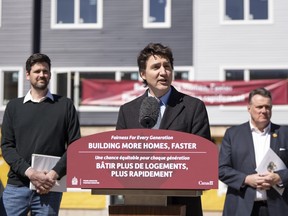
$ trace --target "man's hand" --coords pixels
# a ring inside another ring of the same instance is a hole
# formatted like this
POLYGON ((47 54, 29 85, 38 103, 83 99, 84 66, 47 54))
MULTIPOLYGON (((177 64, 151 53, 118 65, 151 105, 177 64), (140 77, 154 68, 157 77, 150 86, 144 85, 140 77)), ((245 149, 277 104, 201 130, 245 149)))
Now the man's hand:
POLYGON ((257 188, 264 183, 264 181, 263 177, 258 174, 250 174, 252 175, 247 175, 244 182, 245 184, 250 186, 254 188, 257 188))
POLYGON ((270 172, 266 172, 268 173, 260 174, 255 174, 247 175, 245 179, 245 184, 257 189, 264 190, 268 190, 273 186, 278 184, 282 181, 281 180, 280 176, 276 173, 270 172))
POLYGON ((265 188, 269 187, 270 189, 271 187, 281 183, 282 182, 280 177, 279 174, 272 172, 266 172, 268 173, 261 174, 259 175, 263 177, 264 181, 261 186, 261 187, 265 188))
POLYGON ((47 194, 54 185, 55 185, 57 177, 58 177, 57 173, 54 171, 53 170, 47 173, 46 171, 38 171, 32 168, 26 170, 25 175, 30 179, 31 183, 35 186, 37 193, 42 194, 47 194))

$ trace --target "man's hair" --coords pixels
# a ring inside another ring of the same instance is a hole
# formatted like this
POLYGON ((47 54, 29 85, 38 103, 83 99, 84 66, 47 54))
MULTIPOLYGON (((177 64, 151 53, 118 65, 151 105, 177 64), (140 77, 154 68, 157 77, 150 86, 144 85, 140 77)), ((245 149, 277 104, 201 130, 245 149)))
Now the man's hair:
MULTIPOLYGON (((152 56, 160 56, 163 58, 167 59, 171 65, 172 69, 174 68, 173 65, 173 60, 174 62, 173 55, 173 54, 171 50, 168 46, 165 46, 160 43, 150 43, 142 50, 141 50, 138 56, 137 60, 139 71, 140 72, 145 70, 147 65, 147 60, 152 56)), ((147 86, 147 81, 145 80, 143 80, 144 85, 147 86)))
POLYGON ((49 57, 47 55, 39 53, 35 53, 33 54, 27 59, 26 64, 26 70, 29 74, 31 70, 31 68, 34 64, 44 62, 48 64, 49 68, 50 71, 51 67, 51 61, 49 57))
POLYGON ((264 88, 258 88, 253 90, 252 90, 249 95, 249 101, 247 102, 251 103, 252 97, 256 95, 260 95, 264 97, 270 98, 272 101, 272 97, 271 92, 264 88))

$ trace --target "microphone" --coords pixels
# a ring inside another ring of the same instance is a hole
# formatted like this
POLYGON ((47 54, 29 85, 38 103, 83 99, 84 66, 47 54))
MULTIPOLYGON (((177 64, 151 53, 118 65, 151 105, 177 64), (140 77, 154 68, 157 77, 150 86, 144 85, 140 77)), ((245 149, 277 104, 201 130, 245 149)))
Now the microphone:
POLYGON ((146 128, 152 128, 157 122, 158 117, 160 110, 159 102, 156 98, 152 97, 146 97, 142 102, 140 109, 139 121, 142 126, 146 128))

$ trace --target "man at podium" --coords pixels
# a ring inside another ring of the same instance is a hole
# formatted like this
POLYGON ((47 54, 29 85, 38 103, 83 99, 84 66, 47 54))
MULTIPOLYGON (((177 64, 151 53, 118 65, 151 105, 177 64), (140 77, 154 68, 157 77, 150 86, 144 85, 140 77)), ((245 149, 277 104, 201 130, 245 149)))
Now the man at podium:
MULTIPOLYGON (((207 111, 203 101, 193 97, 189 96, 178 91, 171 85, 173 78, 173 54, 170 48, 159 43, 149 43, 144 49, 140 51, 137 61, 140 75, 143 81, 144 86, 148 87, 145 93, 132 101, 121 106, 119 111, 116 129, 123 129, 146 128, 172 130, 194 134, 205 138, 211 140, 210 132, 210 128, 207 111)), ((202 211, 201 198, 199 197, 174 197, 168 197, 168 204, 173 205, 186 205, 186 216, 203 215, 202 211)))

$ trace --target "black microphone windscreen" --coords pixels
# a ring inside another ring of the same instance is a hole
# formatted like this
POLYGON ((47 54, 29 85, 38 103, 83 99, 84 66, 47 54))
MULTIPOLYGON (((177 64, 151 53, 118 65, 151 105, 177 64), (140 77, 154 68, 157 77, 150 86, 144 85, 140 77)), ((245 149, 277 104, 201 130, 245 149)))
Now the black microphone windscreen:
POLYGON ((156 98, 152 97, 146 97, 142 102, 140 109, 139 121, 142 126, 146 128, 152 128, 157 122, 158 117, 160 110, 159 102, 156 98))

